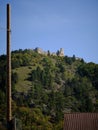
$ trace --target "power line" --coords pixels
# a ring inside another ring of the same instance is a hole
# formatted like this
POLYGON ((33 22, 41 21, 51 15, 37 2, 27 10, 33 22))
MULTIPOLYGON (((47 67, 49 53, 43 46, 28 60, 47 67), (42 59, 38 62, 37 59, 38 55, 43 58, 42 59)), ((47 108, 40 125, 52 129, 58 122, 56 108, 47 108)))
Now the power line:
POLYGON ((11 32, 12 31, 0 26, 0 30, 2 30, 11 32))
POLYGON ((0 25, 0 30, 6 30, 6 28, 5 28, 1 26, 0 25))

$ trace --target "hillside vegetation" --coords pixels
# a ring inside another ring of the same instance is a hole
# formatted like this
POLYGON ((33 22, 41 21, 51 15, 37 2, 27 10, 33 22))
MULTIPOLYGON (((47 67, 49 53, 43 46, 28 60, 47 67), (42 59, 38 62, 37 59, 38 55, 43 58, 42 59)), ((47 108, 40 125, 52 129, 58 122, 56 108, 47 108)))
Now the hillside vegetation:
MULTIPOLYGON (((12 52, 12 105, 13 117, 15 117, 21 121, 22 123, 22 129, 25 130, 63 130, 63 121, 64 113, 79 112, 98 112, 98 64, 92 63, 93 62, 87 63, 82 59, 76 58, 74 54, 72 57, 65 56, 59 57, 61 56, 54 56, 49 54, 51 53, 48 53, 48 55, 39 54, 36 52, 32 50, 21 50, 21 49, 12 52)), ((0 124, 4 123, 6 116, 6 55, 1 55, 0 58, 0 124)))

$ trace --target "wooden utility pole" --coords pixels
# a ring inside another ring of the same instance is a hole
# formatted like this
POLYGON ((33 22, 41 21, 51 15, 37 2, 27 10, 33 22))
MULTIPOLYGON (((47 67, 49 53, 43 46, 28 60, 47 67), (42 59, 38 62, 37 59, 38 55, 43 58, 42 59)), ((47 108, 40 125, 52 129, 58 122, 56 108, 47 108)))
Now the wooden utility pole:
POLYGON ((11 31, 10 26, 10 6, 11 5, 7 4, 7 124, 8 130, 10 130, 11 126, 9 125, 12 123, 10 123, 12 119, 11 104, 11 59, 10 44, 10 35, 11 31))

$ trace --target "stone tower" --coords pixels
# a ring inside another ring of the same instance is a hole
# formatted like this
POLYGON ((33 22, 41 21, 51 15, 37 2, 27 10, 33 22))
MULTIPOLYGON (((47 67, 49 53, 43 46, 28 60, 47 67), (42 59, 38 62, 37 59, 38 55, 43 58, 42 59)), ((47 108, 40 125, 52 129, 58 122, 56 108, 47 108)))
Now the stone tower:
POLYGON ((58 55, 60 56, 64 56, 64 49, 62 48, 61 47, 58 55))

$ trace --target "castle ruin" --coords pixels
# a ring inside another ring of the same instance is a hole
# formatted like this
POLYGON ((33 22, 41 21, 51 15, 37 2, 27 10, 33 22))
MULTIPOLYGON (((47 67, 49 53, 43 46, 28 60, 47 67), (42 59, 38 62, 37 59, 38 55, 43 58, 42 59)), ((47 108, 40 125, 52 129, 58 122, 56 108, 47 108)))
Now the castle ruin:
MULTIPOLYGON (((60 56, 60 57, 64 56, 64 49, 63 48, 59 48, 61 49, 59 50, 55 53, 56 52, 51 53, 50 51, 50 55, 56 56, 60 56)), ((40 54, 48 55, 49 53, 49 51, 44 51, 40 48, 38 47, 34 49, 34 51, 40 54)))

